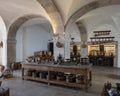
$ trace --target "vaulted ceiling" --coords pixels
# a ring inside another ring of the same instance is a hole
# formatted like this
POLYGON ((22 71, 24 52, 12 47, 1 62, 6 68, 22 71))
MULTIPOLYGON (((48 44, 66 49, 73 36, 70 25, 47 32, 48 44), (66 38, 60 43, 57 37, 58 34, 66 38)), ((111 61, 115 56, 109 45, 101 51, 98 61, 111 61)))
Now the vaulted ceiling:
POLYGON ((68 19, 77 11, 82 7, 85 5, 89 4, 89 3, 97 0, 69 0, 69 3, 68 0, 53 0, 57 6, 59 10, 60 11, 63 18, 63 21, 66 22, 67 22, 68 19))
MULTIPOLYGON (((103 9, 95 9, 95 11, 93 11, 86 15, 79 19, 80 20, 88 20, 89 22, 88 18, 92 19, 92 17, 99 16, 101 17, 101 19, 105 17, 103 16, 111 16, 115 15, 116 12, 118 17, 120 13, 119 11, 120 5, 106 8, 105 9, 104 11, 104 6, 118 4, 120 4, 120 0, 51 0, 52 1, 53 1, 60 14, 62 20, 64 25, 68 22, 71 17, 75 15, 75 13, 86 5, 90 4, 91 2, 95 2, 95 1, 99 3, 99 6, 103 7, 103 9)), ((27 16, 31 14, 36 15, 40 15, 42 19, 42 15, 43 16, 45 20, 43 21, 48 20, 50 22, 52 22, 50 16, 49 16, 47 11, 45 10, 43 6, 41 6, 40 2, 37 2, 41 0, 0 0, 0 15, 3 19, 5 22, 7 28, 8 30, 11 25, 11 24, 19 18, 23 16, 27 16)), ((45 2, 50 0, 42 0, 45 2)), ((36 19, 35 23, 36 22, 36 20, 38 25, 38 21, 36 19)), ((47 6, 50 4, 46 5, 47 6)))

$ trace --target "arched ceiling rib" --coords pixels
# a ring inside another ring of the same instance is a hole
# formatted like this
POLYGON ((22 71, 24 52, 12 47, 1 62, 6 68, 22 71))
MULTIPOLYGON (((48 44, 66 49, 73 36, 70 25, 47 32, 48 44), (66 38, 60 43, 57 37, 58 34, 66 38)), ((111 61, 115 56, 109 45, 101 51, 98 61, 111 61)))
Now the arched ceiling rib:
POLYGON ((11 26, 12 22, 14 22, 15 19, 20 17, 26 14, 38 14, 45 17, 50 21, 50 19, 45 11, 39 3, 35 0, 0 0, 0 5, 1 3, 0 8, 0 14, 4 21, 6 25, 8 31, 10 24, 11 26))
POLYGON ((88 37, 87 35, 87 31, 85 26, 83 22, 80 21, 76 23, 78 27, 78 28, 80 31, 80 33, 81 41, 86 42, 88 37))
POLYGON ((112 1, 108 0, 103 0, 105 1, 101 0, 96 0, 94 1, 89 3, 80 8, 79 10, 73 13, 74 14, 70 16, 72 17, 70 17, 65 25, 66 25, 68 28, 69 24, 76 22, 76 20, 80 18, 82 16, 91 11, 104 6, 115 5, 120 4, 120 1, 118 0, 110 0, 112 1))
POLYGON ((69 2, 66 0, 54 0, 54 1, 56 4, 62 15, 64 22, 65 24, 69 18, 78 10, 85 5, 90 3, 94 1, 97 1, 95 0, 69 0, 69 2))
POLYGON ((120 5, 111 5, 113 6, 100 7, 95 10, 93 10, 87 13, 83 16, 78 19, 78 21, 86 18, 92 18, 93 16, 93 19, 95 15, 96 17, 101 15, 104 16, 113 16, 119 14, 120 14, 120 5))
POLYGON ((44 18, 42 16, 34 14, 28 14, 30 15, 25 15, 16 19, 10 27, 9 30, 8 35, 8 39, 15 39, 17 30, 18 30, 20 26, 28 20, 30 19, 37 18, 44 18))
MULTIPOLYGON (((90 3, 83 7, 83 9, 86 9, 86 10, 82 10, 82 8, 78 11, 72 15, 69 19, 66 25, 67 26, 66 29, 69 28, 69 25, 72 23, 76 22, 77 19, 78 19, 78 17, 80 18, 82 16, 85 14, 91 11, 90 11, 102 7, 102 5, 100 5, 100 3, 101 1, 96 1, 96 2, 94 2, 94 3, 96 3, 97 6, 95 6, 95 4, 93 4, 93 6, 91 7, 91 6, 88 6, 90 3), (91 9, 89 8, 88 7, 91 7, 91 9), (80 13, 78 14, 78 13, 80 13), (87 6, 87 7, 86 6, 87 6), (90 10, 89 10, 90 9, 90 10)), ((119 2, 112 2, 112 0, 111 1, 107 1, 105 4, 103 4, 104 6, 113 5, 119 2)), ((77 25, 78 25, 79 29, 81 28, 81 29, 85 29, 85 26, 79 26, 79 25, 81 25, 81 21, 78 20, 77 22, 77 25)), ((86 30, 85 30, 85 34, 84 35, 85 37, 87 37, 87 33, 86 30), (85 35, 86 35, 86 36, 85 35)), ((84 40, 81 38, 82 41, 84 40)), ((83 23, 82 25, 84 25, 83 23)), ((106 12, 108 12, 106 11, 106 12)), ((93 3, 93 2, 92 3, 93 3)), ((99 12, 100 13, 100 12, 99 12)), ((81 34, 82 35, 82 34, 81 34)))
POLYGON ((101 6, 113 5, 120 4, 120 0, 98 0, 100 6, 103 7, 101 6))
POLYGON ((120 10, 120 5, 113 5, 111 6, 101 7, 97 9, 90 12, 89 12, 80 18, 78 21, 80 21, 84 22, 85 26, 88 26, 89 24, 89 28, 93 28, 91 27, 95 28, 95 26, 99 26, 97 25, 102 24, 102 22, 105 22, 111 24, 113 26, 115 26, 113 27, 118 29, 117 24, 118 21, 115 21, 116 16, 118 16, 120 12, 119 8, 120 10))
POLYGON ((54 33, 55 34, 61 34, 59 33, 64 32, 64 28, 62 19, 60 14, 57 8, 52 0, 37 0, 45 10, 49 16, 52 22, 51 22, 53 27, 54 33))
POLYGON ((79 18, 88 12, 89 12, 94 9, 98 8, 98 6, 99 6, 97 1, 93 1, 95 2, 92 2, 84 6, 74 13, 69 19, 65 25, 67 31, 68 27, 69 28, 71 23, 75 23, 78 18, 79 18))
MULTIPOLYGON (((98 0, 95 2, 99 5, 97 5, 97 8, 94 9, 93 7, 93 10, 91 10, 91 11, 94 11, 94 13, 91 12, 89 10, 87 12, 82 12, 85 13, 82 15, 84 17, 83 15, 85 15, 85 14, 89 13, 89 16, 93 16, 94 14, 98 15, 99 14, 105 15, 105 16, 110 14, 114 14, 115 12, 118 12, 119 13, 119 8, 116 8, 117 5, 119 7, 120 1, 119 0, 101 0, 100 1, 98 0), (108 10, 111 9, 111 10, 108 10), (105 11, 105 10, 107 10, 105 11), (96 10, 95 9, 96 9, 96 10), (102 10, 101 10, 102 9, 102 10), (95 10, 95 11, 94 10, 95 10), (91 14, 90 13, 91 13, 91 14), (97 13, 97 14, 96 13, 97 13)), ((75 18, 75 16, 76 14, 73 14, 73 16, 71 16, 71 18, 75 18)), ((76 20, 79 21, 80 19, 76 20)), ((79 18, 81 18, 81 16, 79 18)), ((85 6, 84 7, 85 7, 85 6)), ((77 13, 78 13, 78 12, 77 13)), ((69 22, 69 21, 68 22, 69 22)))

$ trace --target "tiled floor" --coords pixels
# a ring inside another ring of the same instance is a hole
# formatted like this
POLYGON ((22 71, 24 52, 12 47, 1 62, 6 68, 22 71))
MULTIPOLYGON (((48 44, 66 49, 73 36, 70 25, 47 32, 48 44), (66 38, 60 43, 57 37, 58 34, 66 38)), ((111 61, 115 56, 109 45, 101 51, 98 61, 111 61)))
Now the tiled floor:
POLYGON ((115 83, 119 82, 120 84, 120 69, 108 67, 93 67, 92 78, 92 85, 93 86, 89 87, 88 92, 86 92, 82 89, 78 89, 66 87, 61 86, 53 85, 48 86, 47 84, 38 82, 23 80, 21 78, 21 70, 15 71, 14 72, 14 78, 8 79, 0 79, 3 81, 2 86, 5 86, 10 88, 10 96, 100 96, 101 94, 104 83, 108 81, 112 83, 113 86, 115 86, 115 83))

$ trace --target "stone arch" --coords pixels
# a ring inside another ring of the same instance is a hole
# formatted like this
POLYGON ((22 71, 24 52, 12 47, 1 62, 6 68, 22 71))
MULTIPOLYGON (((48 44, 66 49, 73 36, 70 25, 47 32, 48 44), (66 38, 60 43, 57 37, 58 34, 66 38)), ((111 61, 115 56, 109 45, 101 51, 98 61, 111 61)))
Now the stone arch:
MULTIPOLYGON (((75 12, 68 20, 65 25, 65 32, 68 30, 72 22, 73 23, 78 22, 78 23, 82 21, 77 21, 80 17, 89 12, 98 8, 105 6, 116 5, 120 4, 120 1, 118 0, 97 0, 95 1, 94 1, 84 6, 75 12)), ((82 27, 84 28, 80 27, 79 28, 80 31, 80 28, 85 29, 85 26, 82 27)), ((85 35, 85 33, 87 38, 87 33, 86 30, 84 35, 85 35)), ((79 27, 79 24, 78 25, 79 27)))
POLYGON ((22 24, 31 19, 36 18, 46 18, 44 17, 43 17, 37 14, 28 14, 24 15, 16 19, 10 26, 8 31, 7 46, 7 63, 9 67, 11 63, 16 61, 16 35, 17 31, 22 24))

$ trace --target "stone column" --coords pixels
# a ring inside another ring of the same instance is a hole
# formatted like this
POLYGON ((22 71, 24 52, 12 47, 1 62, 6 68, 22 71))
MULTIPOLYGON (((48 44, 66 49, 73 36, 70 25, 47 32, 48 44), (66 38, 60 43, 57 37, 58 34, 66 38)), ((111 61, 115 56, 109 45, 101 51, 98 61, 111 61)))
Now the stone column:
POLYGON ((55 61, 60 53, 64 58, 64 47, 58 48, 56 45, 57 42, 61 42, 59 43, 64 44, 64 35, 63 37, 64 33, 64 26, 62 18, 60 13, 58 9, 53 0, 37 0, 40 4, 45 10, 50 18, 52 27, 53 29, 53 35, 54 49, 54 55, 55 61), (55 40, 56 36, 55 38, 56 35, 59 37, 58 40, 55 40))
POLYGON ((7 42, 7 66, 9 67, 11 63, 16 61, 16 40, 14 39, 8 39, 7 42))
POLYGON ((88 49, 87 45, 88 47, 87 43, 88 37, 87 32, 85 26, 82 22, 81 23, 80 21, 76 23, 78 27, 79 31, 80 29, 81 42, 82 42, 81 46, 81 50, 80 54, 81 52, 81 57, 83 57, 83 58, 88 56, 88 49))

